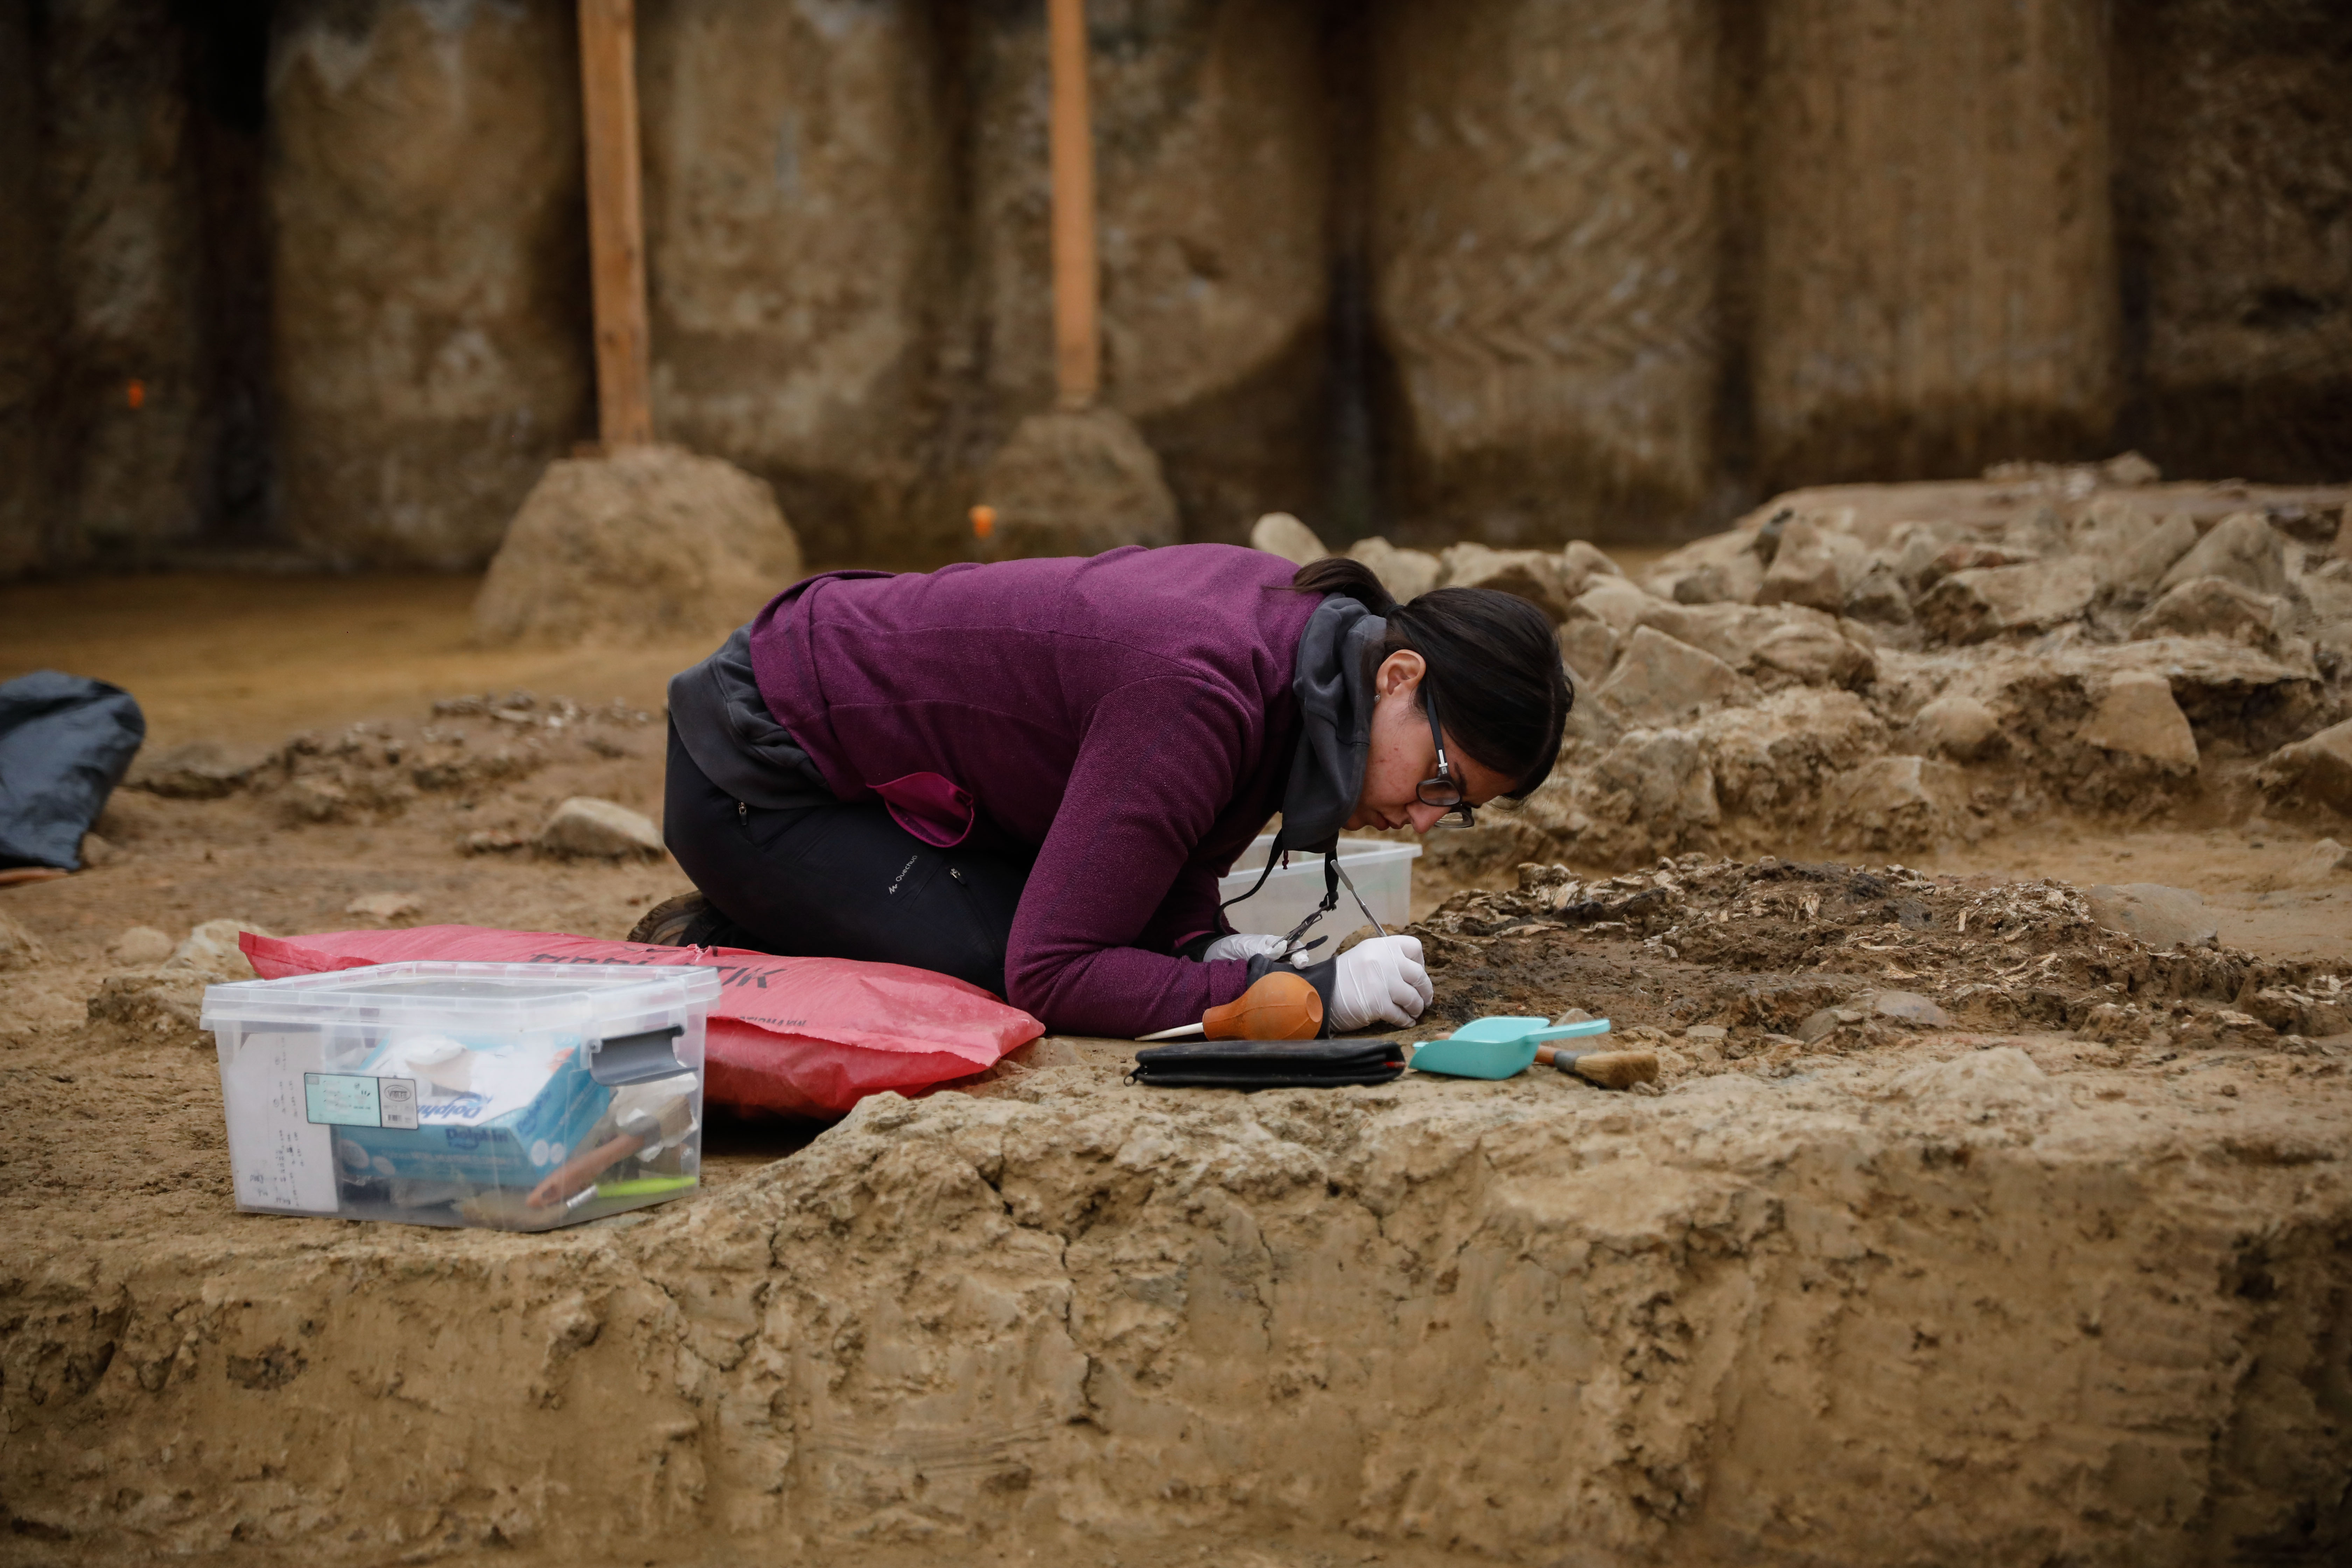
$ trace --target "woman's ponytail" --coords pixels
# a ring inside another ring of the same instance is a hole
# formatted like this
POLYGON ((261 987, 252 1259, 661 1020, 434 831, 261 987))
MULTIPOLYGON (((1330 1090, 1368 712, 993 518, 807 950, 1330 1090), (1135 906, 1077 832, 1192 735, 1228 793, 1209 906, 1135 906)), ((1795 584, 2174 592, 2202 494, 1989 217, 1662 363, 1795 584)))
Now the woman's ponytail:
POLYGON ((1374 615, 1386 617, 1397 607, 1397 602, 1369 567, 1349 557, 1327 556, 1299 568, 1291 581, 1295 592, 1324 595, 1336 595, 1355 599, 1374 615))

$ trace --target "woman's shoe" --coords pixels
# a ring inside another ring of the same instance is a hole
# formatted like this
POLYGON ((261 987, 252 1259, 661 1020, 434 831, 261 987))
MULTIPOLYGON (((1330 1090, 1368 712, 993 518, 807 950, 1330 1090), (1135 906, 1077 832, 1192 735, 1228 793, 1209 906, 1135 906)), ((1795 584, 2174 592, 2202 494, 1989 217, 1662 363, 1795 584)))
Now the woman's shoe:
POLYGON ((722 928, 732 925, 698 889, 690 889, 659 902, 643 915, 628 933, 627 941, 645 944, 672 946, 702 946, 719 945, 711 940, 722 928))

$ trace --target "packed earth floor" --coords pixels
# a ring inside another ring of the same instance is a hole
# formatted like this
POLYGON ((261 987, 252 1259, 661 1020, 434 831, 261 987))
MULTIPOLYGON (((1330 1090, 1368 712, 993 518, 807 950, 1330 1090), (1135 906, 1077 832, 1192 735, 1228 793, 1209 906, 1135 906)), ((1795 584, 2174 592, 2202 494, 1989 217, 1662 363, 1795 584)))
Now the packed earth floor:
POLYGON ((118 792, 91 870, 1 891, 0 1411, 0 1563, 432 1562, 496 1548, 513 1562, 1125 1562, 1357 1563, 2333 1562, 2352 1547, 2352 871, 2328 858, 2326 817, 2070 812, 1889 859, 1791 833, 1765 851, 1520 862, 1513 833, 1430 846, 1413 906, 1438 994, 1415 1039, 1481 1013, 1599 1013, 1662 1061, 1657 1083, 1611 1094, 1561 1075, 1244 1095, 1146 1090, 1123 1081, 1129 1046, 1048 1037, 982 1077, 913 1100, 882 1096, 833 1126, 714 1117, 699 1197, 536 1237, 236 1215, 213 1055, 193 1022, 205 976, 235 966, 206 921, 279 932, 453 921, 616 937, 683 880, 666 858, 557 858, 531 842, 557 801, 589 795, 659 815, 661 680, 701 648, 488 655, 463 647, 464 592, 447 584, 137 584, 158 613, 93 625, 70 585, 0 593, 5 674, 46 662, 121 680, 150 700, 142 787, 118 792), (2204 904, 2147 913, 2109 883, 2185 887, 2204 904))

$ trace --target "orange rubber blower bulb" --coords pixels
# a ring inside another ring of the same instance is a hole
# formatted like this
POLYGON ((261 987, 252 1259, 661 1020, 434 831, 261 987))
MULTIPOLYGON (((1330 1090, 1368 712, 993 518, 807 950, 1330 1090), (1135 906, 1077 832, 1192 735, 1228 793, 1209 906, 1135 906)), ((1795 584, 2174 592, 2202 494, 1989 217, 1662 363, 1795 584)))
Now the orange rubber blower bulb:
POLYGON ((1265 974, 1232 1003, 1210 1009, 1202 1017, 1202 1035, 1209 1039, 1290 1040, 1315 1038, 1320 1034, 1324 1019, 1322 997, 1310 982, 1294 972, 1277 972, 1265 974))

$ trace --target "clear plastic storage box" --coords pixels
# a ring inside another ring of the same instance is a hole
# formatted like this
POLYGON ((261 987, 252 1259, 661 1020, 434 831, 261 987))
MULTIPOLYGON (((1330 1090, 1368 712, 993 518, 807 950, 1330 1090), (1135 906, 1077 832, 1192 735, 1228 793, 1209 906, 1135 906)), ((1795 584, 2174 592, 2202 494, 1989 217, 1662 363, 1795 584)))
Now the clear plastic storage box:
MULTIPOLYGON (((1337 843, 1341 864, 1358 892, 1383 927, 1391 931, 1410 921, 1412 861, 1423 853, 1420 844, 1342 837, 1337 843)), ((1319 904, 1325 894, 1324 856, 1293 851, 1286 866, 1277 866, 1257 894, 1224 911, 1236 932, 1285 935, 1319 904)), ((1265 864, 1274 836, 1259 836, 1219 884, 1220 901, 1246 893, 1265 864)), ((1337 938, 1362 925, 1362 914, 1342 885, 1338 906, 1323 923, 1337 938)))
POLYGON ((536 1231, 684 1196, 698 1184, 706 1016, 721 981, 709 968, 406 962, 300 977, 207 987, 201 1022, 216 1038, 237 1207, 251 1211, 536 1231))

